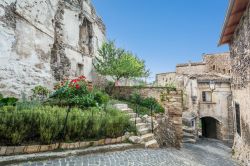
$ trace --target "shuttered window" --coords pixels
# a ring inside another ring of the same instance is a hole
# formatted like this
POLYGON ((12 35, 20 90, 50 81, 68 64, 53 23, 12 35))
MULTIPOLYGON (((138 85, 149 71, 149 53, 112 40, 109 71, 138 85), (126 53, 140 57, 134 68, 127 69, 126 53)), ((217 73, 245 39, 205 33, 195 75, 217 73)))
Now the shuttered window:
POLYGON ((212 100, 212 93, 208 91, 203 91, 202 94, 202 101, 205 102, 211 102, 212 100))

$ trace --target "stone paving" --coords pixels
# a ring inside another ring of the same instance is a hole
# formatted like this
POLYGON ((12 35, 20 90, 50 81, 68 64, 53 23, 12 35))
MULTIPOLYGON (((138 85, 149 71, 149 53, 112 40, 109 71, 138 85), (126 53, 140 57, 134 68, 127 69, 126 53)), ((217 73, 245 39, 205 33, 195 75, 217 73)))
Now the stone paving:
POLYGON ((235 161, 231 159, 230 148, 229 148, 218 141, 212 140, 202 140, 195 144, 185 144, 183 148, 180 150, 169 148, 165 149, 135 149, 123 151, 103 153, 101 154, 93 154, 81 156, 70 156, 65 158, 57 159, 53 159, 45 161, 22 163, 17 165, 26 166, 205 166, 236 166, 238 165, 235 161))

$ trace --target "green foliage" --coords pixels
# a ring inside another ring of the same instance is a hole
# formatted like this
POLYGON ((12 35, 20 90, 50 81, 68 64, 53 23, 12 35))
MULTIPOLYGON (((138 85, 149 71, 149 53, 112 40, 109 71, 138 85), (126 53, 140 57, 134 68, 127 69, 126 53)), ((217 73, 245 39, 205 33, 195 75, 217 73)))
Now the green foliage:
POLYGON ((33 95, 31 96, 35 99, 42 100, 42 101, 47 98, 49 94, 49 90, 47 88, 40 85, 38 86, 36 86, 36 87, 32 89, 33 95))
MULTIPOLYGON (((8 111, 0 111, 0 140, 1 144, 8 145, 18 145, 31 142, 37 142, 43 144, 49 144, 57 141, 61 139, 61 135, 64 124, 65 119, 67 112, 66 108, 46 106, 35 107, 26 109, 23 106, 21 110, 13 109, 8 109, 8 111)), ((82 111, 77 108, 73 108, 69 113, 68 120, 66 126, 66 141, 79 141, 89 139, 112 138, 117 137, 122 135, 128 131, 134 131, 135 127, 130 123, 128 116, 121 112, 111 107, 107 107, 107 109, 105 112, 96 107, 82 111)))
POLYGON ((134 78, 148 76, 149 72, 146 68, 145 63, 143 60, 141 60, 129 52, 124 50, 125 49, 116 48, 115 43, 110 41, 108 42, 103 44, 101 48, 98 50, 99 56, 95 58, 95 63, 93 64, 97 72, 102 75, 107 76, 111 76, 117 81, 121 79, 122 78, 134 78))
POLYGON ((34 109, 40 107, 42 107, 41 102, 37 101, 38 100, 34 100, 28 101, 29 100, 25 100, 21 102, 17 102, 16 104, 16 108, 15 106, 16 110, 20 111, 21 110, 25 110, 34 109))
POLYGON ((140 106, 137 108, 140 115, 141 114, 149 114, 151 107, 155 113, 159 113, 164 112, 164 108, 160 105, 156 99, 151 97, 145 98, 143 98, 140 94, 136 93, 134 93, 130 96, 129 101, 130 102, 134 105, 135 109, 136 109, 136 106, 140 106))
POLYGON ((97 90, 94 92, 94 100, 100 105, 106 105, 108 103, 109 99, 109 95, 108 95, 105 93, 101 91, 97 90))
POLYGON ((104 89, 107 94, 112 95, 112 91, 115 85, 115 82, 109 81, 108 82, 104 89))
POLYGON ((0 92, 0 100, 4 98, 2 94, 0 92))
POLYGON ((18 100, 17 98, 11 97, 5 97, 7 98, 2 98, 0 101, 0 107, 5 106, 14 106, 18 100))
POLYGON ((176 91, 177 89, 175 84, 171 83, 170 84, 166 84, 166 86, 165 86, 168 92, 172 91, 176 91))

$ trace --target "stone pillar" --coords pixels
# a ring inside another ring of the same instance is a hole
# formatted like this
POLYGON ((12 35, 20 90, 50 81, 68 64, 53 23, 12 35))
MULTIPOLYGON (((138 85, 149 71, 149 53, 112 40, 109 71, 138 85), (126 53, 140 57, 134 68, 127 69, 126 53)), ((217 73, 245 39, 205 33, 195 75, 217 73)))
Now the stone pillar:
POLYGON ((183 135, 182 124, 182 113, 183 109, 182 102, 182 93, 179 91, 175 91, 177 92, 170 92, 170 99, 166 101, 163 102, 164 105, 170 120, 171 120, 174 127, 175 133, 175 139, 176 139, 175 143, 175 147, 180 148, 181 148, 182 144, 183 135))

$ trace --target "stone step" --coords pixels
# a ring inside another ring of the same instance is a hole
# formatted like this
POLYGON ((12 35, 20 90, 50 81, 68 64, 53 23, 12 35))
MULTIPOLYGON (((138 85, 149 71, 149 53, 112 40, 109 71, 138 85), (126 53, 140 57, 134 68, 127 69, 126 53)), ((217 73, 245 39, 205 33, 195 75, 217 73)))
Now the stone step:
POLYGON ((145 143, 145 147, 148 148, 159 148, 159 146, 156 140, 154 139, 152 140, 151 140, 145 143))
POLYGON ((196 140, 194 139, 188 138, 184 138, 183 141, 183 143, 192 143, 192 144, 196 143, 196 140))
POLYGON ((144 135, 150 133, 152 131, 148 128, 143 128, 139 130, 138 131, 140 135, 144 135))
POLYGON ((114 104, 114 107, 118 109, 127 109, 128 107, 128 105, 126 104, 114 104))
POLYGON ((195 131, 193 128, 187 127, 183 127, 183 132, 189 133, 193 134, 195 131))
POLYGON ((142 135, 141 138, 144 142, 147 142, 154 139, 154 134, 150 133, 144 135, 142 135))
POLYGON ((140 129, 148 127, 149 126, 145 123, 137 123, 136 126, 139 131, 140 129))
MULTIPOLYGON (((137 117, 136 119, 136 123, 141 123, 142 122, 141 118, 137 117)), ((131 118, 130 120, 131 122, 135 122, 135 118, 131 118)))
POLYGON ((125 108, 123 109, 119 109, 122 111, 128 113, 134 113, 133 110, 134 109, 129 108, 125 108))
POLYGON ((189 133, 183 132, 183 138, 188 138, 195 139, 195 136, 194 135, 189 133))
POLYGON ((128 113, 129 117, 131 118, 135 118, 137 116, 136 113, 128 113))

